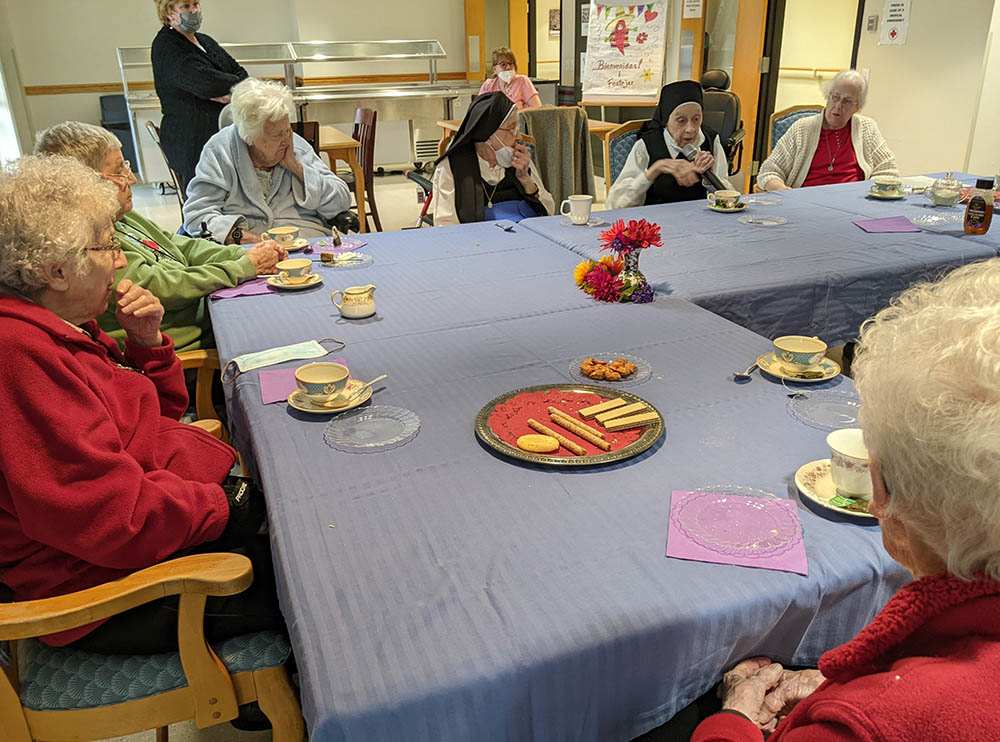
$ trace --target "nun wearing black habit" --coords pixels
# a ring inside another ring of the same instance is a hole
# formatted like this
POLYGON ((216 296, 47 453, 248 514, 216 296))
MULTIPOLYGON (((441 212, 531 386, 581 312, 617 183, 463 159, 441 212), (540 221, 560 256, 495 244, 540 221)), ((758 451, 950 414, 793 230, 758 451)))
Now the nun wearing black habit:
POLYGON ((435 226, 503 219, 517 221, 527 217, 550 215, 554 213, 554 204, 551 194, 546 190, 525 146, 517 137, 517 107, 501 91, 478 96, 470 106, 462 123, 444 155, 437 160, 433 179, 433 213, 435 226))
POLYGON ((701 174, 711 169, 727 189, 731 189, 726 158, 718 134, 702 123, 702 88, 698 82, 687 80, 672 83, 662 88, 658 105, 651 120, 645 122, 621 172, 608 193, 605 206, 610 209, 702 199, 708 195, 701 174), (699 150, 693 161, 686 160, 678 154, 688 143, 699 150))

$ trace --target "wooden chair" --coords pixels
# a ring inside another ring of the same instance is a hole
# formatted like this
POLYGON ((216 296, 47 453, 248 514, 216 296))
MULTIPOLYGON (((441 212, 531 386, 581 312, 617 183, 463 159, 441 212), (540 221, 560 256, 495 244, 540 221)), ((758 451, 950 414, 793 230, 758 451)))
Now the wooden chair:
POLYGON ((153 121, 147 120, 145 125, 158 150, 163 158, 164 163, 170 173, 180 206, 183 207, 186 200, 186 195, 181 185, 180 179, 176 171, 171 168, 160 142, 160 129, 153 121))
POLYGON ((605 166, 606 190, 609 191, 626 163, 628 156, 638 137, 638 130, 646 120, 633 120, 621 124, 607 134, 606 139, 607 145, 605 149, 605 166))
POLYGON ((374 173, 374 154, 377 117, 377 111, 365 108, 360 108, 355 111, 354 124, 351 137, 362 144, 359 150, 359 160, 365 182, 365 191, 367 203, 367 215, 373 219, 376 231, 382 232, 382 228, 375 198, 374 173))
POLYGON ((195 392, 195 408, 198 421, 216 422, 221 432, 220 438, 225 442, 229 442, 229 435, 217 413, 212 401, 212 388, 214 376, 220 372, 221 366, 217 350, 210 349, 180 352, 176 354, 184 370, 197 369, 195 392))
POLYGON ((139 571, 120 580, 70 594, 39 600, 0 604, 0 641, 11 641, 11 660, 0 674, 0 742, 85 742, 157 729, 157 742, 167 742, 167 725, 190 718, 202 729, 236 718, 239 705, 256 701, 273 726, 273 742, 302 742, 305 723, 284 663, 291 654, 286 636, 275 632, 258 632, 208 646, 202 630, 206 597, 235 594, 247 588, 252 580, 252 565, 245 556, 229 553, 183 556, 139 571), (82 626, 168 595, 179 595, 178 652, 144 656, 98 654, 45 645, 35 637, 82 626))
POLYGON ((319 123, 316 121, 296 121, 292 126, 295 133, 307 141, 312 147, 315 153, 319 156, 319 123))
POLYGON ((798 119, 815 115, 822 112, 823 108, 814 104, 812 105, 797 105, 772 113, 769 119, 769 135, 767 152, 768 156, 779 140, 798 119))

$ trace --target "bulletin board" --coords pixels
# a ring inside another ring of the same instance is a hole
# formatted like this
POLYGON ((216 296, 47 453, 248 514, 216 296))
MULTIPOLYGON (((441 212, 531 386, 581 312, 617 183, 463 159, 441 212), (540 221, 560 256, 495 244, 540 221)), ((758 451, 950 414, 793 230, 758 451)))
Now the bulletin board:
POLYGON ((590 8, 586 58, 583 73, 582 98, 588 103, 626 103, 655 105, 662 86, 666 41, 668 6, 667 0, 658 0, 654 2, 629 5, 592 3, 590 8))

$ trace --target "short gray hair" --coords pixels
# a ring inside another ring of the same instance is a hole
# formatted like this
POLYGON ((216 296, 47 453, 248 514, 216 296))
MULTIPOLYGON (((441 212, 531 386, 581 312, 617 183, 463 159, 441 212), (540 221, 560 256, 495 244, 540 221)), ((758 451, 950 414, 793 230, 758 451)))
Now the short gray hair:
POLYGON ((839 72, 829 81, 823 84, 821 88, 824 98, 828 99, 833 90, 840 84, 856 85, 859 87, 858 102, 858 109, 864 108, 867 102, 868 86, 868 80, 864 75, 855 69, 847 69, 839 72))
POLYGON ((941 281, 913 285, 863 325, 854 371, 861 402, 860 420, 871 457, 880 464, 890 495, 887 513, 899 518, 946 562, 949 573, 966 580, 983 571, 994 580, 1000 579, 1000 262, 999 258, 958 268, 941 281))
POLYGON ((260 137, 266 123, 278 121, 287 116, 290 122, 296 118, 291 91, 286 86, 272 81, 266 81, 254 78, 248 78, 234 85, 231 92, 231 111, 234 123, 242 140, 249 145, 260 137))
POLYGON ((100 173, 104 169, 106 158, 111 152, 121 148, 121 143, 115 136, 105 129, 91 124, 73 121, 66 121, 42 131, 36 137, 35 154, 53 154, 71 157, 100 173))
POLYGON ((0 290, 32 298, 41 292, 47 284, 44 275, 46 266, 61 263, 77 274, 87 274, 86 248, 95 244, 104 229, 111 225, 119 209, 116 186, 102 178, 92 169, 72 158, 54 155, 31 155, 5 163, 0 171, 0 290))

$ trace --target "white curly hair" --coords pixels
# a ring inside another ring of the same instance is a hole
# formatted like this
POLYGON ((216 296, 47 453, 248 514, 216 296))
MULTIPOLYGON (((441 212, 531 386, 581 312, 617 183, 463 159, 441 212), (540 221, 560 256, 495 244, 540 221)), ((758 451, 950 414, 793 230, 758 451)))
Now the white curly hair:
POLYGON ((830 80, 821 85, 821 90, 825 99, 828 99, 833 90, 842 84, 856 86, 859 88, 858 99, 858 110, 862 109, 866 105, 868 92, 868 80, 863 74, 855 69, 847 69, 839 72, 830 80))
POLYGON ((107 130, 92 124, 73 121, 66 121, 39 132, 36 137, 35 154, 45 154, 62 155, 74 158, 98 172, 103 171, 108 155, 121 147, 121 142, 107 130))
POLYGON ((235 85, 231 91, 230 111, 240 137, 248 146, 260 138, 266 123, 278 121, 287 116, 290 122, 295 120, 295 112, 291 91, 280 83, 252 78, 247 78, 235 85))
POLYGON ((860 419, 871 458, 879 463, 890 495, 887 513, 896 516, 945 560, 949 573, 966 580, 979 572, 1000 580, 1000 258, 956 269, 942 280, 914 285, 893 300, 891 305, 864 323, 853 369, 861 403, 860 419))
POLYGON ((116 186, 98 176, 96 172, 74 158, 55 155, 31 155, 5 163, 0 171, 0 290, 33 299, 46 288, 45 272, 46 266, 59 265, 83 276, 89 271, 86 249, 96 243, 102 232, 112 224, 119 208, 116 186))

